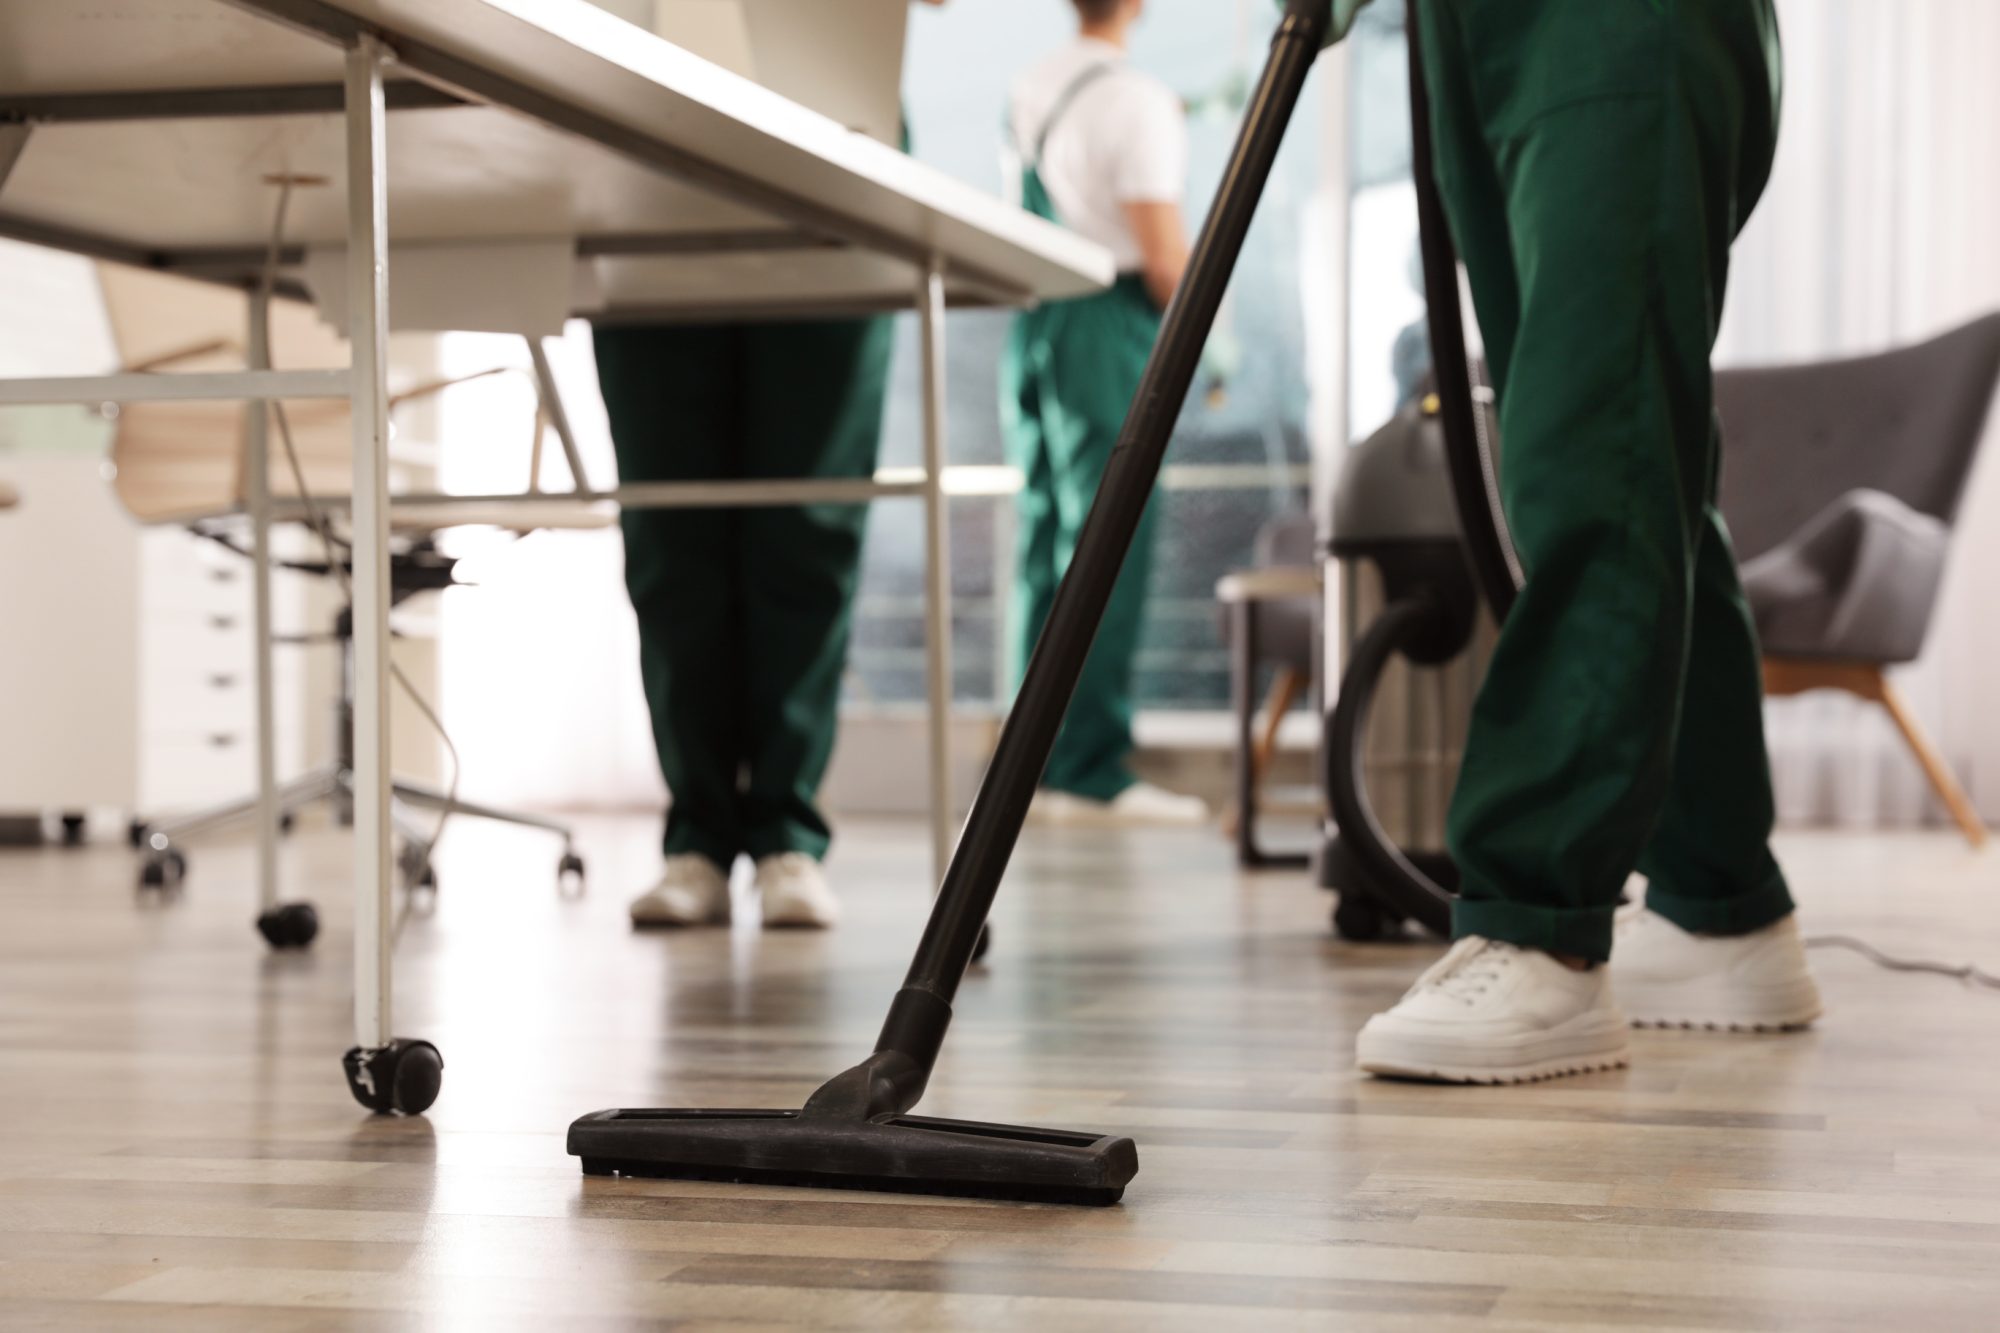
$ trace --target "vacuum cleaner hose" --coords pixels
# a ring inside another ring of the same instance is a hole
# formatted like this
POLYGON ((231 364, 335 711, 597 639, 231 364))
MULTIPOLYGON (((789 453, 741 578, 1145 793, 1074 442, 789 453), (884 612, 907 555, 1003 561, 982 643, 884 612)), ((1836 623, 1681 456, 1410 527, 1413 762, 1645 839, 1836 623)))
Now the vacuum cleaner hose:
POLYGON ((1388 664, 1428 630, 1440 612, 1430 597, 1419 594, 1392 601, 1352 647, 1326 736, 1328 798, 1331 811, 1345 843, 1387 906, 1435 933, 1449 934, 1453 893, 1412 862, 1383 829, 1368 799, 1362 767, 1367 724, 1377 686, 1388 664))
POLYGON ((1500 518, 1496 463, 1491 442, 1482 439, 1482 420, 1474 400, 1471 371, 1459 298, 1458 259, 1435 178, 1430 112, 1422 51, 1420 0, 1411 0, 1408 27, 1412 130, 1412 169, 1419 219, 1420 245, 1433 364, 1452 488, 1468 557, 1481 592, 1497 621, 1510 611, 1520 582, 1519 563, 1500 518))
MULTIPOLYGON (((1513 605, 1523 574, 1501 518, 1495 451, 1475 402, 1459 293, 1458 259, 1434 173, 1433 137, 1423 55, 1421 0, 1410 0, 1407 40, 1411 94, 1412 161, 1432 358, 1448 471, 1467 564, 1477 588, 1496 620, 1503 620, 1513 605)), ((1453 892, 1439 877, 1450 879, 1448 861, 1429 874, 1387 835, 1370 806, 1362 771, 1366 724, 1376 688, 1389 663, 1399 654, 1414 661, 1439 659, 1420 650, 1442 617, 1437 595, 1407 591, 1395 599, 1353 647, 1326 735, 1328 799, 1342 844, 1358 864, 1373 895, 1391 909, 1437 933, 1449 934, 1453 892)))

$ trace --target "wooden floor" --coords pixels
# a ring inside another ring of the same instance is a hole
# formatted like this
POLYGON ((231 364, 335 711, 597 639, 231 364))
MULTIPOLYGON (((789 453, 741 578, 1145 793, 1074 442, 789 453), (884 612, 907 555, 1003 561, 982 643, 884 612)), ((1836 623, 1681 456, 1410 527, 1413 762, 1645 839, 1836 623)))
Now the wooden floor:
MULTIPOLYGON (((1214 835, 1041 835, 1024 847, 1003 900, 991 964, 969 979, 928 1112, 1131 1133, 1143 1167, 1122 1208, 1098 1211, 714 1185, 582 1179, 563 1151, 563 1128, 577 1113, 613 1105, 790 1105, 868 1048, 915 936, 927 893, 919 827, 851 829, 834 861, 852 916, 834 935, 630 934, 623 900, 653 865, 648 821, 586 825, 594 881, 580 901, 556 896, 546 841, 465 826, 453 834, 437 910, 408 920, 399 951, 400 1031, 436 1040, 448 1061, 444 1095, 426 1120, 369 1120, 348 1100, 335 1060, 350 1038, 343 838, 304 830, 285 852, 293 880, 315 890, 330 928, 310 957, 271 958, 251 934, 245 847, 198 846, 186 893, 167 904, 135 899, 123 848, 0 853, 0 1327, 185 1329, 771 1327, 1164 1330, 1224 1328, 1974 1330, 2000 1324, 2000 995, 1819 954, 1830 1014, 1816 1033, 1779 1039, 1640 1033, 1632 1070, 1515 1089, 1452 1090, 1364 1081, 1350 1071, 1352 1031, 1404 988, 1435 946, 1343 946, 1326 932, 1326 900, 1294 874, 1240 877, 1214 835)), ((1909 950, 2000 965, 2000 861, 1977 859, 1951 837, 1794 836, 1784 848, 1816 929, 1853 930, 1909 950)))

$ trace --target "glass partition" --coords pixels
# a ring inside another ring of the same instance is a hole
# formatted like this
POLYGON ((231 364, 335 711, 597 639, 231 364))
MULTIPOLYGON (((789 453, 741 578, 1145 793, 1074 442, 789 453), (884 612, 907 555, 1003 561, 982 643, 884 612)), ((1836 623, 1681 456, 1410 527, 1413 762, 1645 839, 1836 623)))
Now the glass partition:
MULTIPOLYGON (((1227 700, 1228 672, 1212 594, 1218 577, 1250 562, 1256 532, 1272 516, 1304 507, 1308 480, 1303 272, 1325 265, 1326 240, 1307 221, 1323 172, 1318 75, 1284 149, 1170 456, 1148 627, 1140 663, 1140 706, 1176 710, 1220 708, 1227 700)), ((960 1, 940 10, 918 9, 913 18, 905 87, 915 155, 957 176, 1000 193, 1000 134, 1009 83, 1017 72, 1071 37, 1075 18, 1067 0, 960 1)), ((1198 226, 1224 165, 1251 81, 1262 65, 1276 14, 1269 0, 1153 0, 1136 37, 1131 59, 1175 88, 1188 103, 1191 129, 1190 225, 1198 226)), ((864 698, 902 701, 922 698, 921 515, 914 505, 882 504, 872 515, 852 676, 864 698)), ((1004 694, 999 635, 1008 593, 1008 501, 965 501, 953 505, 956 689, 961 699, 997 699, 1004 694)), ((950 457, 956 463, 1001 463, 996 370, 1009 316, 967 312, 950 318, 950 457)), ((914 323, 902 321, 884 462, 909 465, 919 458, 919 368, 914 323)))

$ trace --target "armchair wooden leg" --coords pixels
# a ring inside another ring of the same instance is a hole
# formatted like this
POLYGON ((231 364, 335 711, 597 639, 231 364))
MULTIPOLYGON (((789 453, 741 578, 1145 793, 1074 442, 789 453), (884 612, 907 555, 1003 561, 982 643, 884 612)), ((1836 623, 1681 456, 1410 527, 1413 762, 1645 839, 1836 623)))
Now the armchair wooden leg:
POLYGON ((1987 830, 1968 797, 1943 759, 1936 751, 1893 685, 1885 677, 1881 682, 1880 701, 1887 710, 1923 769, 1932 787, 1972 846, 1976 848, 1983 846, 1987 837, 1987 830))
POLYGON ((1972 803, 1899 694, 1880 667, 1864 664, 1769 658, 1764 661, 1765 690, 1769 696, 1780 697, 1817 689, 1838 689, 1883 705, 1922 768, 1933 789, 1973 848, 1983 847, 1988 833, 1972 803))
POLYGON ((1298 699, 1304 687, 1304 677, 1293 668, 1282 668, 1276 673, 1264 704, 1264 724, 1252 756, 1253 782, 1260 785, 1268 770, 1276 750, 1283 720, 1298 699))
POLYGON ((1247 868, 1295 867, 1307 864, 1303 855, 1270 853, 1263 850, 1256 839, 1257 805, 1262 784, 1274 757, 1283 720, 1305 688, 1305 676, 1291 668, 1279 668, 1262 705, 1263 721, 1254 741, 1252 701, 1256 646, 1254 604, 1246 603, 1236 607, 1234 685, 1238 735, 1237 800, 1222 820, 1225 833, 1236 842, 1239 864, 1247 868))
MULTIPOLYGON (((1263 722, 1255 740, 1250 743, 1247 756, 1247 779, 1243 785, 1246 795, 1224 813, 1223 830, 1226 836, 1236 837, 1243 816, 1242 805, 1245 799, 1254 801, 1274 755, 1282 722, 1303 689, 1303 677, 1291 668, 1281 668, 1276 673, 1261 707, 1263 722)), ((1243 734, 1247 737, 1250 730, 1250 718, 1242 721, 1243 734)))

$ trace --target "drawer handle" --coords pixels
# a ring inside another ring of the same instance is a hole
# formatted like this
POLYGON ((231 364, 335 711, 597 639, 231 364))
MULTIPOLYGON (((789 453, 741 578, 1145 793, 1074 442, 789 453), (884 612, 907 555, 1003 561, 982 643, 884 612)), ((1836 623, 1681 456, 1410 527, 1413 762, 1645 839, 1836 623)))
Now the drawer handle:
POLYGON ((214 733, 209 735, 207 739, 211 747, 218 749, 230 749, 238 742, 238 737, 230 733, 214 733))
POLYGON ((231 673, 215 673, 208 676, 208 682, 212 688, 223 690, 235 688, 239 682, 239 677, 231 673))
POLYGON ((225 568, 218 568, 210 571, 209 575, 212 581, 221 584, 228 584, 236 582, 238 577, 237 571, 225 568))
POLYGON ((209 619, 212 628, 218 630, 227 630, 235 628, 239 622, 237 617, 226 615, 212 615, 209 619))

